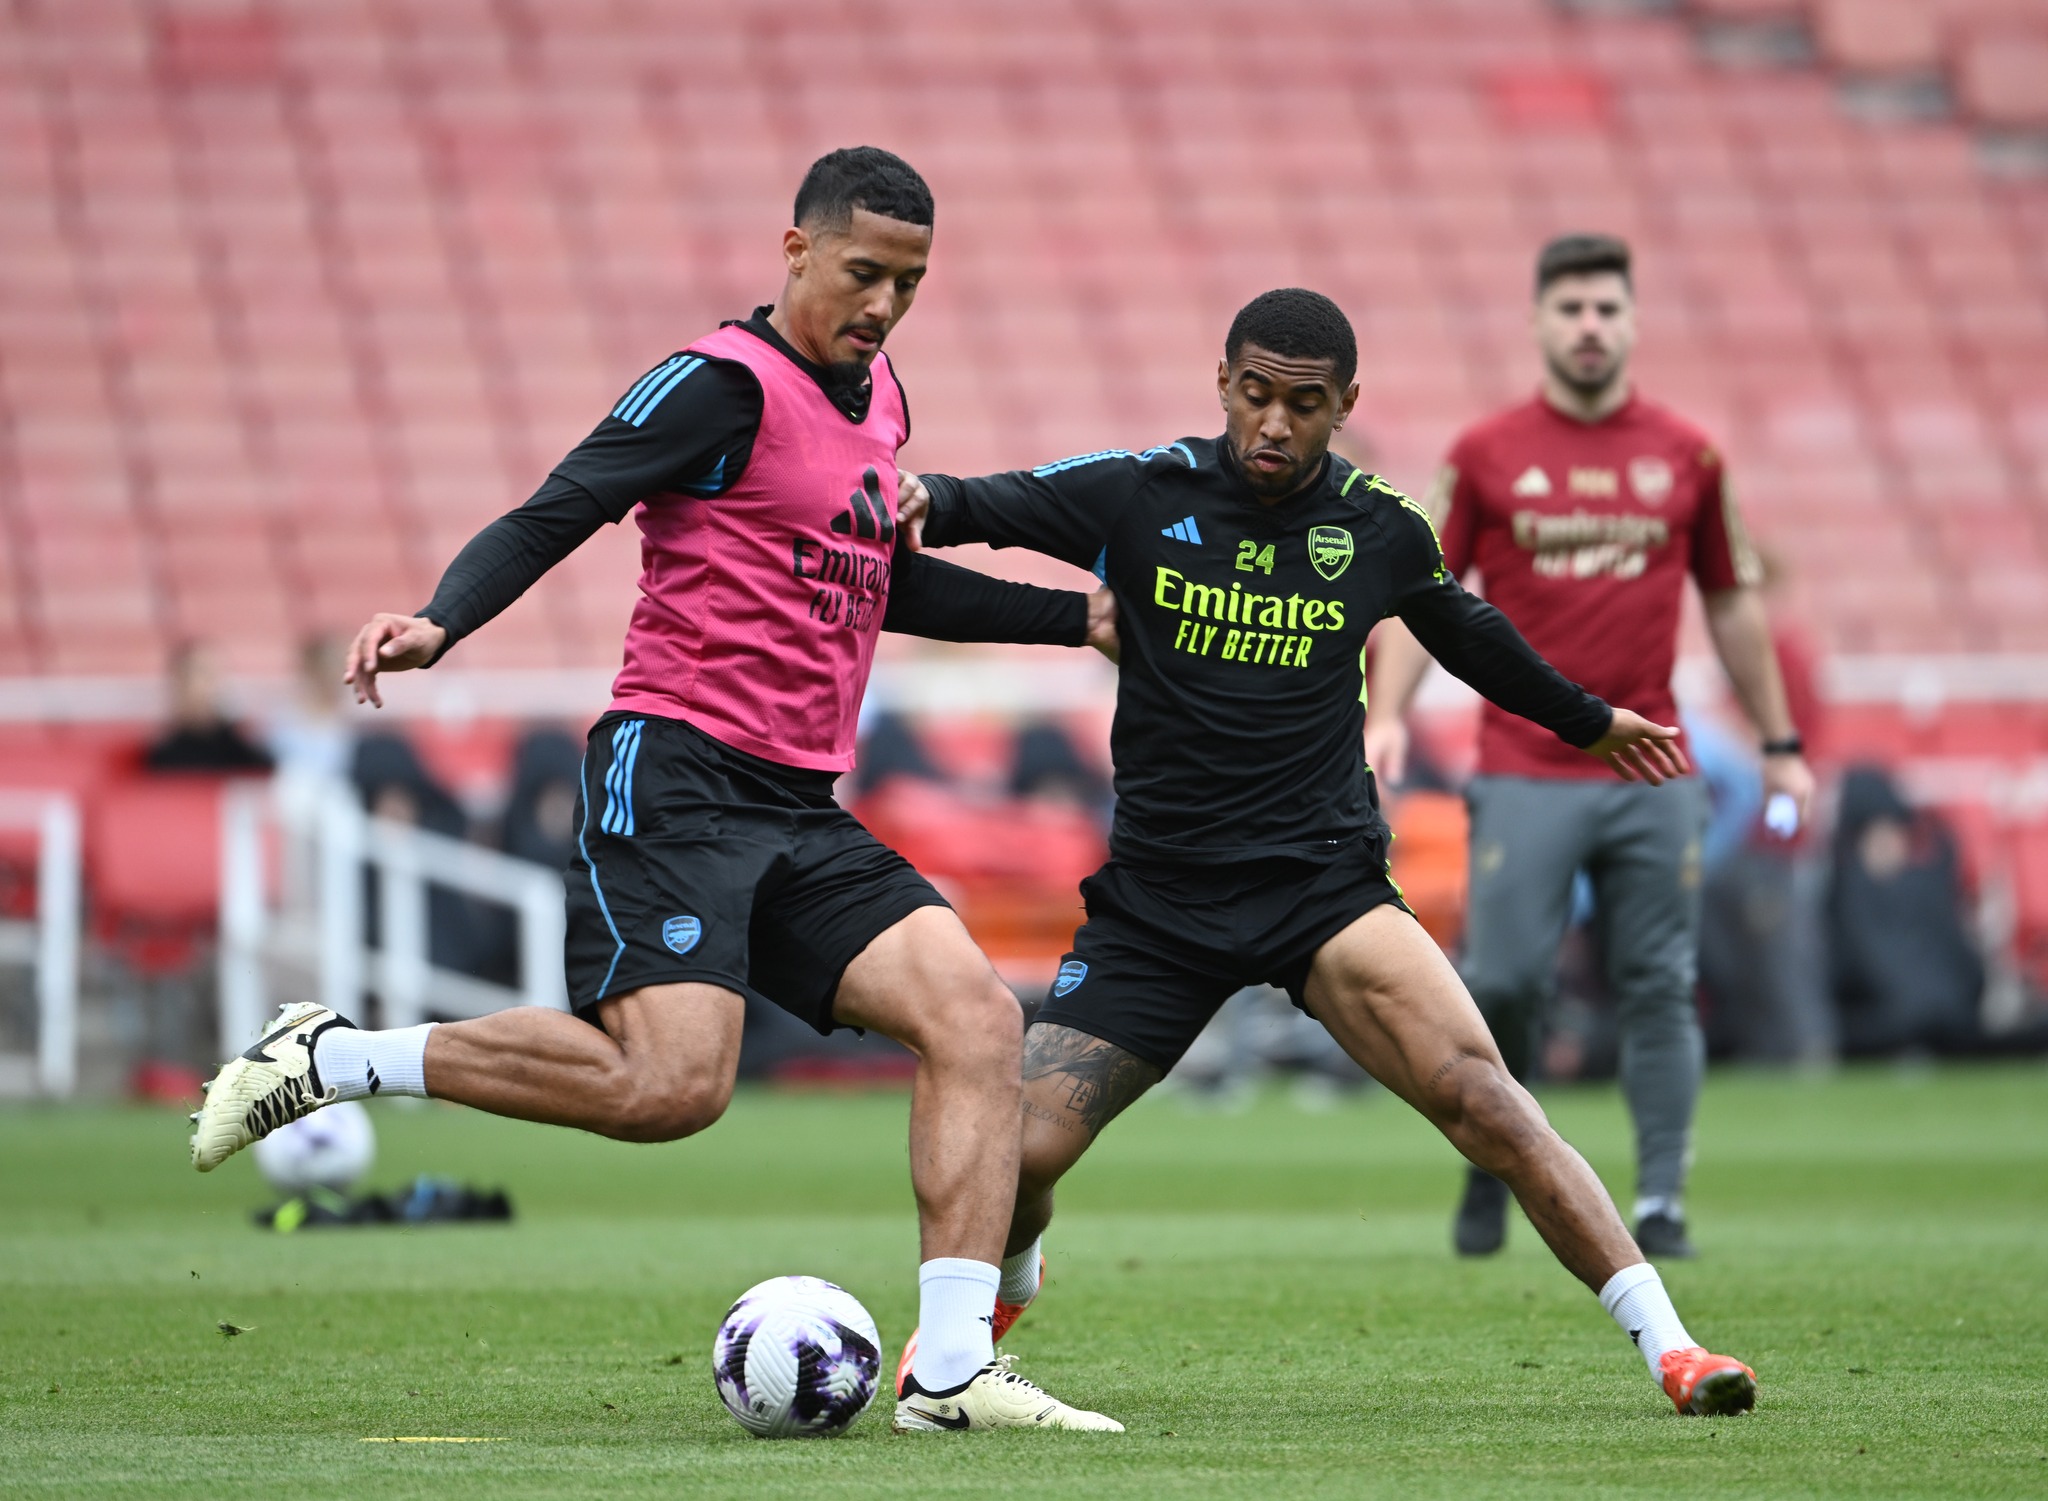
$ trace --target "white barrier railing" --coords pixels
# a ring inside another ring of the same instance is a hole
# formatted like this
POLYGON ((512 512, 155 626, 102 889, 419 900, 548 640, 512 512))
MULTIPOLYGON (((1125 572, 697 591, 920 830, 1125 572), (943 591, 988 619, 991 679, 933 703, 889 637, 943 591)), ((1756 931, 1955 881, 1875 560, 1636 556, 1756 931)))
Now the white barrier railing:
POLYGON ((33 920, 0 922, 0 961, 28 964, 35 974, 37 1030, 34 1072, 36 1087, 44 1094, 63 1098, 74 1093, 77 1081, 80 930, 81 918, 81 823, 77 801, 67 793, 11 791, 0 794, 0 826, 34 829, 37 836, 36 906, 33 920))
POLYGON ((253 1037, 271 1012, 270 979, 276 969, 294 970, 323 1003, 346 1015, 360 1016, 366 993, 377 994, 383 1026, 409 1026, 430 1014, 470 1018, 520 1004, 568 1009, 562 955, 565 916, 560 872, 362 811, 351 789, 339 783, 297 784, 282 780, 271 787, 234 788, 223 803, 219 1020, 224 1041, 253 1037), (437 886, 512 909, 518 917, 519 986, 498 985, 433 963, 430 945, 429 890, 437 886), (364 868, 377 872, 378 946, 365 943, 364 868), (266 859, 266 833, 273 825, 281 836, 275 862, 266 859))

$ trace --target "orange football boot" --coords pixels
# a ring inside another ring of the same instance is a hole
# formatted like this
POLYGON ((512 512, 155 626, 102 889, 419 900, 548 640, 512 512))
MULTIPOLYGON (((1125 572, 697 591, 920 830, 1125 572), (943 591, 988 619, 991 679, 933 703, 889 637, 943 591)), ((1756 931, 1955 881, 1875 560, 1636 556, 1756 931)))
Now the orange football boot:
POLYGON ((1659 1362, 1663 1387, 1681 1415, 1719 1416, 1747 1412, 1754 1407, 1756 1395, 1755 1371, 1736 1359, 1712 1354, 1698 1346, 1664 1352, 1659 1362))
MULTIPOLYGON (((992 1322, 992 1341, 999 1343, 1015 1325, 1029 1306, 1029 1302, 1021 1304, 1010 1304, 998 1297, 995 1301, 992 1322)), ((912 1369, 919 1331, 914 1327, 901 1353, 895 1380, 895 1388, 899 1399, 903 1398, 905 1377, 912 1369)), ((1047 1261, 1042 1253, 1040 1264, 1040 1286, 1042 1291, 1047 1261)))

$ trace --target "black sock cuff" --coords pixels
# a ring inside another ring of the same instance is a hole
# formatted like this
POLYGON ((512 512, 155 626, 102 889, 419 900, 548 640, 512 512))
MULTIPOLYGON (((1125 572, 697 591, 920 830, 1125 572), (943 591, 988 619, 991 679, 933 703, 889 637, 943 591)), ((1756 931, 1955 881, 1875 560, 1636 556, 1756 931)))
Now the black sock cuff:
POLYGON ((904 1378, 905 1389, 903 1395, 908 1396, 913 1392, 930 1398, 942 1400, 954 1398, 963 1392, 987 1367, 978 1369, 966 1380, 951 1388, 936 1390, 924 1388, 918 1381, 914 1370, 904 1378))

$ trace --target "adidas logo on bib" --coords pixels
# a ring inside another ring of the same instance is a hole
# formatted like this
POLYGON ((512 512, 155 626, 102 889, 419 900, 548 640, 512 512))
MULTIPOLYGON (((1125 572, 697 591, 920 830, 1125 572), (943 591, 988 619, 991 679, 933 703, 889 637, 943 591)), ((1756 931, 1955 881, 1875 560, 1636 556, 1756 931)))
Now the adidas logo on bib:
POLYGON ((896 530, 889 508, 881 495, 877 470, 871 466, 864 470, 861 489, 850 493, 847 510, 834 517, 830 523, 830 529, 837 534, 893 543, 896 530))

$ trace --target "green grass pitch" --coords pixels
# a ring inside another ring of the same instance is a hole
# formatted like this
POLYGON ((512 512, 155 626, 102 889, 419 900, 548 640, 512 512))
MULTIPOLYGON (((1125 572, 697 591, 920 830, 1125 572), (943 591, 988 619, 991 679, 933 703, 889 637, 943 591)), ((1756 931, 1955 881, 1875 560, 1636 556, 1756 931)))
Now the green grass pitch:
MULTIPOLYGON (((9 1497, 941 1497, 2044 1496, 2048 1479, 2048 1071, 2037 1068, 1714 1079, 1703 1104, 1692 1208, 1703 1257, 1666 1277, 1696 1336, 1760 1369, 1760 1410, 1729 1421, 1678 1419, 1617 1331, 1518 1219, 1503 1257, 1474 1266, 1447 1253, 1452 1154, 1416 1117, 1383 1093, 1312 1113, 1278 1092, 1233 1115, 1155 1098, 1122 1119, 1066 1186, 1046 1294, 1008 1344, 1057 1393, 1122 1417, 1129 1435, 890 1436, 883 1400, 842 1440, 769 1443, 748 1438, 721 1410, 707 1370, 712 1332, 728 1301, 761 1276, 802 1270, 844 1282, 870 1306, 892 1355, 914 1313, 915 1235, 904 1168, 904 1097, 743 1094, 712 1134, 670 1147, 630 1147, 436 1106, 378 1106, 381 1185, 426 1169, 509 1187, 521 1212, 514 1226, 264 1234, 247 1217, 264 1195, 246 1159, 203 1179, 184 1165, 184 1121, 160 1112, 81 1108, 0 1110, 0 1494, 9 1497), (364 1443, 401 1435, 491 1437, 471 1446, 364 1443)), ((1546 1105, 1616 1188, 1628 1189, 1624 1117, 1612 1090, 1552 1091, 1546 1105)))

